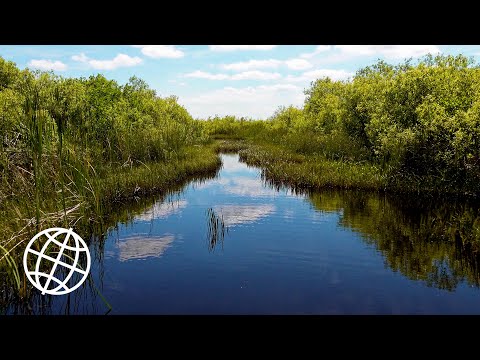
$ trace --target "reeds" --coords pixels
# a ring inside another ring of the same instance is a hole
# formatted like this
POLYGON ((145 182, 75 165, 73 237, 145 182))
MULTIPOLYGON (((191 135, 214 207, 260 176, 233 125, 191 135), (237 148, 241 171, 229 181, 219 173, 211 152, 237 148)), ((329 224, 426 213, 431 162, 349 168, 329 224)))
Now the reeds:
POLYGON ((214 148, 217 153, 236 153, 248 147, 248 144, 244 141, 246 140, 228 140, 222 139, 224 140, 219 140, 214 142, 214 148))
MULTIPOLYGON (((187 181, 215 176, 221 166, 221 162, 212 145, 203 147, 192 147, 184 149, 181 156, 169 162, 158 162, 138 163, 123 167, 111 167, 109 172, 106 168, 101 168, 101 175, 91 170, 93 174, 85 174, 84 170, 80 170, 69 164, 72 169, 66 172, 65 190, 71 195, 65 197, 67 208, 57 207, 57 211, 47 212, 41 209, 38 222, 36 216, 28 217, 30 210, 27 202, 17 202, 18 206, 8 212, 8 217, 0 219, 0 227, 5 240, 0 241, 0 282, 12 292, 16 298, 25 301, 31 295, 29 283, 24 280, 23 267, 20 267, 22 251, 27 242, 36 232, 37 226, 42 229, 66 224, 82 234, 86 240, 94 236, 100 238, 119 219, 115 216, 121 209, 152 195, 169 193, 173 189, 183 185, 187 181), (84 189, 83 195, 78 189, 84 189), (18 224, 23 225, 20 229, 18 224)), ((43 207, 54 208, 59 202, 52 201, 43 203, 43 207)), ((95 244, 101 251, 103 245, 95 244)))
POLYGON ((249 165, 261 167, 264 179, 272 185, 277 187, 285 185, 296 188, 312 189, 331 188, 351 189, 384 190, 387 178, 380 168, 368 163, 356 163, 337 160, 329 160, 321 156, 313 156, 299 155, 279 146, 271 145, 252 145, 239 152, 240 160, 249 165))
MULTIPOLYGON (((128 84, 122 86, 99 75, 88 79, 66 79, 40 71, 32 72, 28 70, 15 72, 16 77, 0 90, 0 247, 0 277, 6 275, 18 285, 16 274, 22 275, 19 258, 26 241, 41 229, 54 226, 77 227, 103 228, 103 220, 108 212, 115 210, 122 204, 141 197, 162 192, 190 177, 216 172, 222 163, 211 146, 199 147, 208 141, 202 126, 192 118, 184 108, 178 104, 175 97, 160 98, 139 79, 132 78, 128 84)), ((0 57, 0 73, 5 64, 0 57)))
POLYGON ((206 212, 207 226, 207 237, 206 235, 208 249, 210 252, 214 251, 216 247, 220 241, 222 249, 223 251, 223 245, 225 234, 228 233, 228 228, 225 224, 222 213, 219 217, 216 213, 213 208, 208 208, 206 212))

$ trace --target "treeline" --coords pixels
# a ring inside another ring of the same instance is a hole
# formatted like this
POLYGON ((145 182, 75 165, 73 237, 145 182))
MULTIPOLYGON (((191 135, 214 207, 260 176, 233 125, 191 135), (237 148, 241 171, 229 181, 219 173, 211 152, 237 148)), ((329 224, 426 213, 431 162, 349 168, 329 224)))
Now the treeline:
POLYGON ((429 55, 414 64, 410 60, 394 66, 381 61, 362 69, 349 81, 333 81, 328 78, 316 80, 305 92, 306 98, 303 108, 281 107, 265 122, 258 121, 248 122, 232 118, 214 119, 206 122, 211 134, 233 134, 279 145, 294 152, 307 155, 320 155, 328 159, 346 162, 368 162, 378 165, 388 177, 391 186, 452 192, 480 192, 480 69, 472 60, 464 56, 429 55))
POLYGON ((269 124, 267 124, 262 120, 254 120, 242 117, 230 116, 226 116, 222 117, 218 116, 210 117, 202 121, 208 135, 214 139, 242 139, 246 137, 259 136, 258 130, 262 132, 267 129, 269 124))
POLYGON ((25 149, 32 145, 36 136, 48 149, 50 144, 54 147, 61 141, 74 145, 99 162, 110 161, 124 161, 128 159, 147 161, 168 158, 170 154, 178 151, 182 146, 196 142, 202 137, 201 127, 177 101, 176 97, 161 98, 142 80, 135 77, 130 78, 127 84, 121 86, 116 81, 106 79, 103 75, 91 76, 87 78, 63 78, 48 72, 20 70, 12 63, 0 58, 0 150, 3 156, 3 165, 9 149, 25 149))

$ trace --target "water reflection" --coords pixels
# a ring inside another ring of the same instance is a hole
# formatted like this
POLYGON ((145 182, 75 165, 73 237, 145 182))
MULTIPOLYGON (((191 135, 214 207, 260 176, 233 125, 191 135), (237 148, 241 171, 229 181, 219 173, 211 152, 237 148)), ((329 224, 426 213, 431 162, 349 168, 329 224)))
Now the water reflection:
POLYGON ((252 223, 271 214, 275 211, 275 206, 272 204, 257 204, 235 205, 230 205, 219 205, 214 207, 215 211, 220 214, 223 218, 225 225, 230 226, 236 226, 236 225, 252 223))
POLYGON ((224 173, 233 174, 231 173, 236 173, 255 172, 256 170, 252 168, 248 168, 245 164, 239 161, 239 157, 235 154, 234 156, 223 156, 222 159, 222 170, 224 170, 224 173))
POLYGON ((223 215, 218 216, 213 208, 208 208, 206 213, 207 223, 207 241, 208 249, 210 252, 215 250, 216 246, 220 241, 222 249, 223 250, 224 237, 228 232, 228 228, 225 223, 223 215))
POLYGON ((163 236, 132 236, 128 238, 121 239, 117 244, 119 261, 135 260, 148 258, 151 257, 160 257, 171 244, 176 237, 170 234, 167 234, 163 236))
POLYGON ((471 286, 479 287, 480 281, 480 220, 478 204, 457 200, 437 200, 418 197, 387 196, 354 191, 344 192, 324 192, 310 193, 308 198, 316 210, 324 212, 341 212, 339 223, 342 227, 351 229, 361 234, 364 241, 371 245, 383 255, 386 265, 394 271, 399 272, 413 280, 424 282, 427 286, 452 291, 464 280, 471 286))
POLYGON ((185 188, 180 186, 167 196, 135 202, 111 212, 103 230, 91 244, 93 282, 87 284, 67 298, 39 296, 20 302, 0 287, 0 310, 9 313, 105 313, 106 308, 99 294, 103 294, 113 307, 113 313, 380 313, 437 313, 480 312, 477 300, 480 283, 480 226, 479 205, 468 201, 385 195, 355 191, 332 191, 310 192, 283 184, 262 182, 259 170, 238 162, 238 156, 222 156, 223 168, 219 176, 202 182, 195 181, 185 188), (224 251, 214 253, 220 246, 224 251))
POLYGON ((197 187, 199 189, 212 189, 217 188, 219 193, 230 195, 234 195, 248 197, 274 197, 278 192, 274 189, 265 187, 261 182, 256 179, 245 177, 241 175, 238 175, 234 178, 223 178, 214 180, 197 187))
POLYGON ((146 210, 141 214, 136 215, 133 220, 142 221, 151 221, 156 219, 165 218, 171 215, 180 213, 182 209, 187 206, 187 201, 183 199, 182 200, 172 201, 164 201, 166 202, 160 201, 156 202, 153 206, 146 210))
POLYGON ((213 180, 197 186, 197 189, 210 191, 220 195, 234 195, 240 197, 250 197, 254 198, 261 197, 275 197, 278 193, 274 188, 266 187, 258 178, 260 173, 260 169, 249 167, 243 163, 239 162, 239 158, 238 155, 223 155, 222 160, 223 164, 221 172, 221 176, 213 180))
MULTIPOLYGON (((97 222, 93 223, 88 219, 84 219, 76 224, 76 232, 81 233, 89 245, 92 261, 92 266, 88 280, 80 287, 73 292, 65 296, 57 296, 43 295, 32 287, 30 292, 20 297, 13 291, 4 273, 0 272, 0 314, 32 314, 39 315, 62 314, 105 314, 111 310, 107 302, 114 301, 110 298, 105 298, 103 293, 104 289, 105 264, 108 260, 113 258, 124 264, 129 260, 161 257, 171 245, 176 237, 172 234, 165 233, 161 236, 141 235, 126 237, 119 239, 114 235, 122 226, 132 226, 136 222, 140 223, 160 219, 165 219, 172 215, 178 214, 189 205, 186 200, 176 199, 184 190, 186 186, 193 184, 200 186, 218 176, 219 168, 210 172, 192 176, 174 184, 166 191, 154 197, 148 197, 120 203, 108 204, 104 212, 104 217, 97 222), (114 249, 108 249, 108 241, 110 237, 115 238, 118 242, 113 245, 114 249)), ((125 285, 113 282, 110 278, 109 286, 113 289, 123 289, 125 285)))

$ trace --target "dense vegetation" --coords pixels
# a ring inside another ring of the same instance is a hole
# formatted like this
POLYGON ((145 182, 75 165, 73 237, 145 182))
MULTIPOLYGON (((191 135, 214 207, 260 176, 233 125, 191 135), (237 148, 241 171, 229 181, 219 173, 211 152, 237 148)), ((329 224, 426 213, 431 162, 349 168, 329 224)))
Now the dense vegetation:
MULTIPOLYGON (((127 201, 131 198, 163 190, 189 176, 214 171, 220 166, 220 160, 210 145, 201 149, 194 144, 204 144, 207 139, 200 124, 178 103, 175 97, 160 98, 143 80, 133 77, 123 86, 100 75, 77 79, 60 77, 48 72, 20 70, 13 63, 0 59, 0 264, 19 262, 11 251, 39 229, 48 225, 67 226, 79 226, 80 222, 93 226, 117 203, 127 201)), ((20 286, 17 275, 15 283, 20 286)))
POLYGON ((408 61, 394 67, 382 61, 358 71, 351 81, 333 81, 328 78, 316 80, 306 91, 305 105, 300 109, 291 106, 279 108, 268 121, 247 121, 230 117, 207 119, 207 130, 212 136, 239 139, 243 138, 251 140, 262 146, 244 153, 243 158, 264 166, 276 178, 282 177, 298 185, 384 189, 403 191, 424 191, 478 194, 480 190, 480 68, 467 58, 461 56, 426 56, 415 65, 408 61), (287 157, 300 159, 294 162, 275 160, 287 157))

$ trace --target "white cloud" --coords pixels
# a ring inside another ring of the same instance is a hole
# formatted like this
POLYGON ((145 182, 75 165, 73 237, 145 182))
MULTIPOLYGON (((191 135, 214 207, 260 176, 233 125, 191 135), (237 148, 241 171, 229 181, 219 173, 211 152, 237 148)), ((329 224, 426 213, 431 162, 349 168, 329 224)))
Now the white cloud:
POLYGON ((353 56, 364 56, 381 55, 388 59, 401 59, 413 57, 419 57, 430 53, 435 54, 441 51, 438 46, 432 45, 336 45, 334 48, 340 50, 343 54, 353 56))
POLYGON ((28 66, 39 69, 44 70, 64 71, 67 70, 67 65, 60 61, 54 61, 43 59, 35 60, 37 59, 32 59, 28 64, 28 66))
POLYGON ((312 67, 313 65, 308 61, 304 59, 296 58, 288 60, 284 61, 288 68, 295 70, 304 70, 312 67))
POLYGON ((276 45, 209 45, 209 49, 212 51, 220 51, 224 52, 235 51, 258 50, 262 51, 271 50, 278 46, 276 45))
POLYGON ((233 80, 273 80, 281 78, 281 74, 277 73, 265 72, 254 70, 256 71, 247 71, 232 75, 231 78, 233 80))
POLYGON ((122 67, 130 67, 138 65, 142 63, 142 59, 138 57, 131 57, 125 54, 119 54, 114 58, 110 60, 100 60, 92 59, 88 57, 83 53, 72 56, 72 60, 88 64, 92 68, 100 70, 111 70, 122 67))
POLYGON ((255 118, 266 118, 272 115, 277 108, 281 105, 291 105, 298 106, 302 105, 304 100, 303 87, 292 84, 275 84, 271 85, 250 86, 241 88, 227 87, 211 91, 188 97, 180 97, 180 101, 194 117, 205 118, 216 115, 223 116, 228 115, 243 116, 247 116, 255 118))
POLYGON ((289 75, 284 79, 288 82, 308 82, 316 80, 321 78, 328 77, 335 81, 338 80, 346 80, 354 76, 356 74, 353 72, 349 72, 344 70, 328 69, 318 69, 314 70, 308 71, 299 76, 295 76, 289 75))
POLYGON ((119 54, 111 60, 96 60, 92 59, 87 62, 95 69, 108 70, 112 70, 121 67, 128 67, 135 66, 141 63, 142 59, 138 57, 131 57, 125 54, 119 54))
POLYGON ((82 53, 78 55, 74 55, 72 56, 72 60, 82 62, 86 62, 90 59, 83 53, 82 53))
POLYGON ((309 53, 304 53, 299 56, 302 58, 307 58, 305 59, 311 58, 323 52, 325 52, 331 49, 332 47, 329 45, 318 45, 313 52, 309 53))
POLYGON ((311 63, 304 59, 295 58, 283 61, 277 59, 257 60, 252 60, 241 62, 220 65, 224 70, 242 71, 246 71, 255 69, 276 68, 285 65, 289 68, 295 70, 303 70, 312 67, 311 63))
POLYGON ((214 74, 207 72, 196 70, 196 71, 189 73, 185 74, 184 77, 197 78, 212 80, 225 80, 229 78, 229 74, 214 74))
POLYGON ((153 58, 180 58, 184 56, 184 52, 178 49, 172 45, 133 45, 133 47, 140 48, 142 53, 146 56, 153 58))
POLYGON ((270 59, 266 60, 251 60, 247 61, 221 65, 222 68, 226 70, 241 71, 245 71, 254 69, 271 68, 278 68, 282 63, 282 61, 274 59, 270 59))
POLYGON ((329 77, 333 80, 346 80, 350 77, 355 76, 354 72, 349 72, 344 70, 328 69, 316 69, 318 70, 314 70, 303 73, 303 76, 308 78, 314 80, 325 77, 329 77))
POLYGON ((185 74, 184 77, 197 78, 212 80, 273 80, 281 78, 281 74, 278 73, 264 72, 256 70, 254 71, 247 71, 231 75, 222 73, 215 74, 198 70, 193 72, 185 74))

